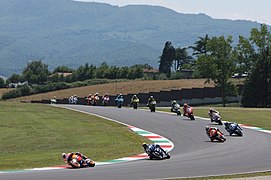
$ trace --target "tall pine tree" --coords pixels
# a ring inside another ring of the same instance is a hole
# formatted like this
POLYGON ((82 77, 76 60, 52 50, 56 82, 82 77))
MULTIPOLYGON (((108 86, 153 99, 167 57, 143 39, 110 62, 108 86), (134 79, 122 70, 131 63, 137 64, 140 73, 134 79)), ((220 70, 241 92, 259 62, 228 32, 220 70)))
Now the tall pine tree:
POLYGON ((163 52, 160 58, 159 70, 161 73, 165 73, 167 76, 168 77, 172 76, 171 75, 171 68, 173 61, 175 57, 175 49, 172 45, 171 42, 167 41, 165 44, 165 46, 163 50, 163 52))

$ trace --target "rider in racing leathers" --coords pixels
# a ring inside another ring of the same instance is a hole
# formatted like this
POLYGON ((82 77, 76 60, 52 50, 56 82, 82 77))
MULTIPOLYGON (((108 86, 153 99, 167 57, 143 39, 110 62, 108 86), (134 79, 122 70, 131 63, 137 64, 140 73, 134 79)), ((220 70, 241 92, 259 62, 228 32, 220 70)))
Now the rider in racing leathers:
POLYGON ((224 134, 216 127, 211 127, 207 126, 205 127, 206 133, 211 140, 215 139, 215 138, 218 134, 218 132, 222 134, 224 134))
POLYGON ((183 114, 184 116, 188 116, 188 109, 191 107, 188 105, 189 104, 185 102, 183 106, 183 114))
POLYGON ((162 149, 160 145, 156 144, 149 144, 143 143, 143 145, 142 145, 144 149, 145 152, 149 155, 151 155, 154 150, 155 152, 156 148, 157 148, 161 149, 166 155, 166 151, 163 149, 162 149))
POLYGON ((149 106, 152 101, 156 101, 155 100, 153 96, 150 96, 149 100, 148 98, 148 102, 147 106, 149 107, 149 106))
POLYGON ((219 115, 219 111, 216 110, 212 108, 210 108, 208 114, 211 119, 211 122, 215 121, 214 120, 214 115, 215 113, 219 115))
POLYGON ((238 127, 242 130, 242 129, 237 123, 233 122, 225 122, 224 125, 225 125, 225 129, 229 132, 230 135, 232 135, 238 127))
POLYGON ((71 165, 71 163, 72 159, 76 159, 78 163, 82 166, 83 160, 87 159, 88 158, 81 153, 79 152, 73 153, 75 152, 72 152, 67 154, 66 153, 62 153, 62 157, 65 162, 69 165, 71 165))

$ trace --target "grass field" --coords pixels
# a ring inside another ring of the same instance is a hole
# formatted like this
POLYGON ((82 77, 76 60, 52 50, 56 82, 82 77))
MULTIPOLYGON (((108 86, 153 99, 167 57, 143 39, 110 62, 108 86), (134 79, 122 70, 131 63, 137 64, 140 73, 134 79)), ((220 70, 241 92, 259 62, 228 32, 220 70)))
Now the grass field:
POLYGON ((47 105, 0 102, 0 170, 29 168, 38 167, 43 167, 59 165, 64 165, 61 155, 62 152, 80 151, 94 160, 99 161, 109 160, 117 158, 129 156, 144 152, 141 146, 143 142, 149 142, 148 140, 136 134, 131 132, 128 128, 122 125, 93 116, 64 109, 52 107, 47 105))

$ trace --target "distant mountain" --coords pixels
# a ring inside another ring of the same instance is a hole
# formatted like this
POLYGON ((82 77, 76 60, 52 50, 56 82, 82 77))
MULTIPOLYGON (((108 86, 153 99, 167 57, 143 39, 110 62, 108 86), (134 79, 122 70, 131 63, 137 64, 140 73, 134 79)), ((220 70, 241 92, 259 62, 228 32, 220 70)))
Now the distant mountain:
POLYGON ((128 66, 137 63, 147 63, 155 67, 158 66, 159 57, 166 41, 171 41, 175 47, 179 47, 191 45, 200 37, 206 36, 231 35, 237 39, 238 35, 243 35, 248 37, 251 29, 255 27, 259 28, 259 23, 241 20, 236 21, 228 20, 220 20, 214 19, 204 14, 182 14, 166 8, 157 6, 137 5, 131 5, 123 7, 113 6, 107 4, 91 2, 87 3, 83 2, 77 2, 70 0, 0 0, 0 75, 10 76, 13 73, 20 73, 29 60, 40 59, 52 69, 60 65, 66 65, 75 68, 86 63, 98 65, 103 61, 107 61, 109 65, 128 66))

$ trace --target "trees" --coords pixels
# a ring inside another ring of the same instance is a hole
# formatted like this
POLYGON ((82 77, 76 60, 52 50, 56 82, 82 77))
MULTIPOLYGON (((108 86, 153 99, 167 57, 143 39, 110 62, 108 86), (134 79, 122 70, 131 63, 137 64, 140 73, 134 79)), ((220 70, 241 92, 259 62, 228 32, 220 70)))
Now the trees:
POLYGON ((223 35, 219 37, 214 37, 209 40, 207 44, 207 52, 204 54, 199 55, 199 56, 196 62, 196 69, 201 76, 207 78, 206 82, 210 82, 210 80, 214 81, 215 85, 221 89, 221 91, 223 102, 223 106, 225 106, 226 100, 226 96, 230 91, 232 89, 232 85, 229 80, 233 73, 235 68, 235 54, 231 45, 232 41, 232 37, 230 35, 226 40, 223 35))
POLYGON ((271 34, 270 29, 268 32, 267 25, 260 25, 262 26, 258 29, 255 28, 251 30, 249 41, 252 48, 255 53, 255 66, 252 68, 251 73, 245 83, 245 85, 242 100, 242 105, 246 107, 271 107, 271 49, 271 34))
POLYGON ((35 60, 27 64, 27 66, 23 71, 23 76, 28 83, 31 84, 42 84, 46 82, 47 82, 49 74, 48 65, 44 64, 43 64, 41 60, 35 60))
POLYGON ((165 73, 169 78, 171 74, 171 68, 173 61, 175 57, 175 49, 172 45, 170 41, 167 41, 165 44, 165 46, 163 50, 163 52, 160 58, 159 70, 161 73, 165 73))
POLYGON ((187 51, 187 50, 186 46, 185 48, 176 48, 175 50, 175 54, 174 63, 175 71, 179 70, 177 69, 185 68, 182 66, 186 65, 186 68, 188 68, 189 64, 190 66, 193 59, 192 56, 189 55, 187 51))
POLYGON ((0 77, 0 88, 1 88, 5 87, 5 83, 4 79, 0 77))
POLYGON ((203 54, 206 55, 207 51, 207 44, 210 39, 206 33, 205 37, 199 37, 199 40, 194 43, 195 44, 194 46, 190 46, 190 48, 192 48, 194 52, 193 55, 194 55, 198 56, 203 54))

